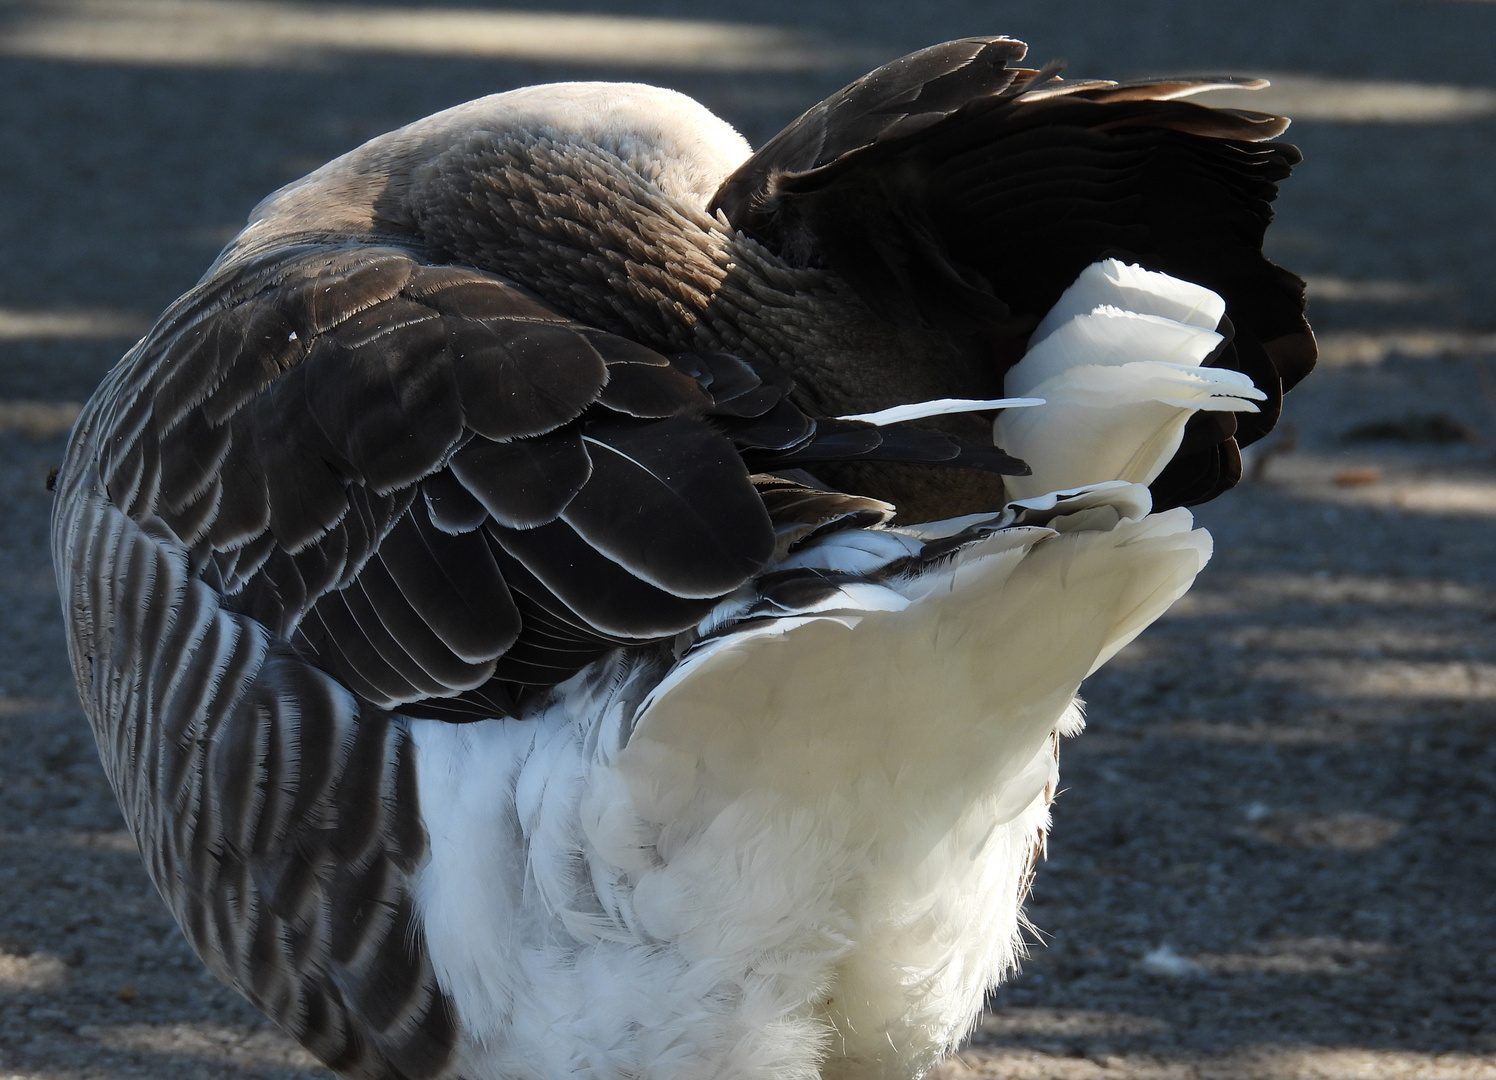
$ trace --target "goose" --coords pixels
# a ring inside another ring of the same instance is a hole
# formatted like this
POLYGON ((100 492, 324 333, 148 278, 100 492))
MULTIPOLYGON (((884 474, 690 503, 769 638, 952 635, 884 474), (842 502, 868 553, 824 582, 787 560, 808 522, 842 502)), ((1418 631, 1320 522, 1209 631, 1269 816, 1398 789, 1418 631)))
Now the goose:
POLYGON ((1183 595, 1212 552, 1189 511, 1241 477, 1239 446, 1261 437, 1316 356, 1299 280, 1261 255, 1276 185, 1299 159, 1280 118, 1186 100, 1243 78, 1076 82, 1021 65, 1025 44, 989 36, 933 46, 875 70, 812 108, 757 150, 691 98, 639 84, 575 83, 522 88, 455 107, 371 141, 267 197, 202 278, 108 374, 79 417, 56 482, 53 549, 76 683, 107 773, 150 876, 201 961, 342 1077, 552 1080, 562 1077, 920 1078, 970 1031, 987 992, 1022 959, 1023 900, 1046 844, 1060 738, 1081 730, 1080 682, 1183 595))

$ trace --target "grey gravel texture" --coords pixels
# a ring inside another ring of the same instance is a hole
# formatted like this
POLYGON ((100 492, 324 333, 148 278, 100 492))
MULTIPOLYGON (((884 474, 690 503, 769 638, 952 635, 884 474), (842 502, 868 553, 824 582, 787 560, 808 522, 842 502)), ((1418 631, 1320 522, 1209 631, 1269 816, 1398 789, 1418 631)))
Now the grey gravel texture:
MULTIPOLYGON (((1309 278, 1328 364, 1290 398, 1282 433, 1251 462, 1254 479, 1198 513, 1216 537, 1217 556, 1186 600, 1086 686, 1090 729, 1064 748, 1055 833, 1029 911, 1042 936, 947 1077, 1496 1077, 1496 177, 1496 2, 1396 0, 1057 0, 1007 3, 765 2, 754 5, 588 0, 526 6, 525 11, 752 23, 791 31, 808 61, 741 60, 715 71, 657 60, 631 67, 570 60, 588 24, 558 34, 551 58, 529 62, 341 46, 225 55, 130 56, 129 19, 259 17, 255 4, 107 0, 87 9, 59 0, 0 0, 0 604, 0 1080, 328 1076, 199 968, 146 881, 104 781, 70 682, 47 550, 47 472, 59 459, 70 414, 137 330, 198 276, 259 197, 367 137, 480 93, 562 78, 625 78, 677 86, 723 113, 755 141, 871 63, 949 37, 1003 31, 1030 41, 1034 58, 1065 57, 1079 76, 1215 71, 1277 74, 1276 99, 1308 116, 1291 131, 1307 160, 1285 190, 1270 249, 1309 278), (1373 421, 1414 440, 1344 441, 1345 433, 1373 421)), ((281 6, 335 16, 349 9, 308 2, 281 6)), ((364 4, 365 14, 437 6, 364 4)))

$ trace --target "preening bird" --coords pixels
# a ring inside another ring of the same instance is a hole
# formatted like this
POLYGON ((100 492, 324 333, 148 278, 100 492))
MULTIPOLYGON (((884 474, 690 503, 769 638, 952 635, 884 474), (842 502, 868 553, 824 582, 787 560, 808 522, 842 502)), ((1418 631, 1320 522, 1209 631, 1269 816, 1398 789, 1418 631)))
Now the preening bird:
POLYGON ((755 153, 727 124, 682 94, 635 84, 575 83, 517 89, 456 107, 369 142, 268 197, 205 275, 111 371, 78 420, 58 481, 52 540, 77 683, 109 776, 152 878, 202 960, 344 1078, 919 1078, 957 1043, 1020 954, 1021 905, 1047 832, 1059 737, 1080 730, 1079 683, 1185 592, 1211 551, 1187 510, 1240 478, 1238 447, 1271 429, 1283 394, 1314 365, 1301 281, 1261 256, 1275 186, 1298 160, 1279 118, 1185 100, 1232 79, 1076 82, 1020 66, 1021 42, 981 37, 928 48, 876 70, 809 110, 755 153))

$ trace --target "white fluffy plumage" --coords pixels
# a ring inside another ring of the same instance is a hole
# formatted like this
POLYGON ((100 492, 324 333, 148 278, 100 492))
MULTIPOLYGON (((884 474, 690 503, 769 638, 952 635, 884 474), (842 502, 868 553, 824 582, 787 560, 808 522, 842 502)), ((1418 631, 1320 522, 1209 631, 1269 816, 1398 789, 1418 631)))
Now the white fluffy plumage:
MULTIPOLYGON (((1081 729, 1078 685, 1187 590, 1211 553, 1209 537, 1183 508, 1152 515, 1146 486, 1116 479, 1018 502, 988 519, 829 534, 769 570, 808 567, 863 578, 812 607, 743 620, 755 597, 734 597, 703 624, 709 629, 663 678, 606 666, 578 675, 537 719, 458 725, 415 721, 421 785, 432 853, 420 879, 421 910, 437 973, 461 1012, 471 1076, 783 1077, 917 1077, 948 1053, 974 1023, 986 991, 1018 963, 1022 897, 1048 821, 1058 738, 1081 729), (884 578, 888 566, 965 527, 983 534, 948 557, 884 578)), ((1153 316, 1108 355, 1118 375, 1152 390, 1153 356, 1174 349, 1179 324, 1153 316)), ((1162 440, 1131 417, 1116 458, 1132 461, 1162 440)), ((1071 412, 1042 429, 1057 448, 1081 437, 1071 412)), ((1151 274, 1143 285, 1176 292, 1183 283, 1151 274)), ((1042 451, 1032 459, 1036 476, 1051 466, 1042 451)))

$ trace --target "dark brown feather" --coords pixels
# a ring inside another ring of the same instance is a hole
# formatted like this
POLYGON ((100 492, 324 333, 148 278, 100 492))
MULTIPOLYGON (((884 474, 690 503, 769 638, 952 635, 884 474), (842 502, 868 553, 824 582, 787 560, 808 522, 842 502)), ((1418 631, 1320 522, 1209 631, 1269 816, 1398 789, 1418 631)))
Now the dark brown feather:
POLYGON ((1241 416, 1239 429, 1204 448, 1196 444, 1210 422, 1197 422, 1182 457, 1153 487, 1157 507, 1205 501, 1238 479, 1237 448, 1265 435, 1277 418, 1281 394, 1312 368, 1316 348, 1303 316, 1303 282, 1262 258, 1261 246, 1277 184, 1300 158, 1293 146, 1270 142, 1287 124, 1267 114, 1208 108, 1179 97, 1206 87, 1255 85, 1246 80, 1216 78, 1108 83, 1063 83, 1046 72, 1014 68, 1025 48, 1008 38, 951 42, 905 57, 862 78, 792 123, 726 180, 711 203, 735 225, 796 263, 826 267, 848 281, 876 313, 897 323, 965 334, 1024 337, 1086 264, 1111 255, 1205 285, 1224 296, 1238 344, 1216 362, 1247 372, 1270 397, 1261 414, 1241 416))
POLYGON ((582 435, 593 464, 593 476, 559 516, 593 547, 644 580, 681 598, 722 597, 761 568, 773 551, 769 519, 748 478, 748 471, 729 440, 700 423, 679 417, 645 423, 602 420, 586 423, 582 435))
POLYGON ((576 425, 540 438, 495 442, 478 436, 456 453, 450 461, 450 472, 494 520, 512 528, 530 528, 553 520, 564 511, 593 474, 593 463, 584 445, 580 428, 576 425))

